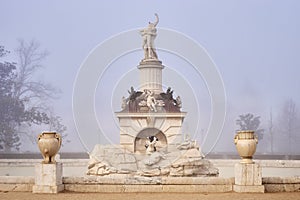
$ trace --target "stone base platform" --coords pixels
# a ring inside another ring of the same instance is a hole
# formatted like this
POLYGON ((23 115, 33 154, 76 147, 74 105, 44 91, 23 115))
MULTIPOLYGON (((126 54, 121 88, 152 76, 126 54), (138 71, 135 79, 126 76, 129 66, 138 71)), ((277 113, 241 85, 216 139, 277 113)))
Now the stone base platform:
POLYGON ((232 186, 234 183, 234 178, 205 177, 148 177, 134 176, 134 177, 118 175, 113 177, 111 176, 107 176, 101 177, 97 176, 81 177, 65 177, 63 181, 65 185, 65 190, 73 192, 97 192, 106 193, 141 192, 145 193, 149 192, 153 193, 154 192, 161 193, 161 192, 184 193, 200 193, 209 192, 213 193, 220 192, 228 192, 232 191, 232 186))
MULTIPOLYGON (((63 185, 65 185, 65 191, 82 192, 101 192, 105 193, 118 192, 173 192, 191 193, 222 192, 231 192, 236 190, 245 191, 242 187, 237 187, 234 184, 234 178, 206 177, 164 177, 160 179, 151 179, 147 178, 141 180, 138 178, 130 177, 132 178, 117 177, 111 178, 107 176, 100 177, 98 176, 88 176, 83 177, 63 177, 63 185)), ((284 192, 300 192, 300 176, 295 177, 262 177, 262 184, 265 188, 265 193, 284 192)), ((16 176, 0 176, 0 192, 32 192, 33 186, 35 182, 34 177, 16 176)))
POLYGON ((268 192, 300 192, 300 176, 297 176, 293 177, 283 177, 285 178, 277 177, 268 177, 262 178, 263 185, 265 186, 265 191, 268 192))
POLYGON ((55 194, 60 192, 64 190, 64 186, 62 183, 61 185, 53 186, 48 186, 34 185, 32 189, 33 193, 50 193, 55 194))
POLYGON ((85 193, 83 192, 92 193, 138 193, 136 192, 143 193, 162 193, 166 192, 173 193, 217 193, 228 192, 232 191, 232 186, 230 185, 150 185, 152 186, 146 185, 66 185, 65 188, 66 191, 76 192, 85 193))
POLYGON ((25 177, 27 176, 0 176, 0 191, 3 192, 13 191, 16 192, 31 192, 34 184, 35 182, 35 178, 31 176, 25 177))
POLYGON ((263 185, 254 185, 250 186, 238 185, 233 185, 233 190, 234 192, 243 193, 264 193, 265 189, 263 185))

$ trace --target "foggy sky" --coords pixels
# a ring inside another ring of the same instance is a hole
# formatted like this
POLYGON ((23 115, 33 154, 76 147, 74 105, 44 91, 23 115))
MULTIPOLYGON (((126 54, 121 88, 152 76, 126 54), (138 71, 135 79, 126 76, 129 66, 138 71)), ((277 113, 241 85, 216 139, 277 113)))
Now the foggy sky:
MULTIPOLYGON (((234 151, 233 137, 236 129, 235 122, 238 115, 250 112, 256 115, 260 115, 263 128, 267 128, 268 118, 271 108, 275 116, 279 113, 282 105, 288 99, 292 99, 300 109, 300 95, 299 91, 300 81, 300 61, 299 57, 300 47, 300 1, 257 0, 241 1, 236 0, 216 1, 148 1, 142 0, 130 1, 81 1, 63 0, 46 1, 30 0, 25 1, 11 0, 0 0, 0 19, 1 31, 0 44, 13 53, 17 43, 17 39, 22 38, 28 41, 34 38, 40 42, 41 46, 49 51, 50 55, 43 63, 46 68, 36 74, 36 79, 42 79, 61 89, 62 93, 61 98, 53 102, 55 112, 62 117, 68 128, 69 137, 72 142, 64 146, 63 151, 85 151, 77 137, 72 114, 72 97, 73 85, 78 71, 84 60, 95 47, 112 36, 125 31, 146 26, 149 21, 154 21, 154 13, 158 13, 160 18, 158 27, 167 28, 181 32, 194 40, 204 47, 218 68, 222 77, 226 91, 227 101, 227 115, 223 132, 214 151, 234 151)), ((199 131, 207 129, 210 113, 210 101, 209 94, 201 77, 193 77, 193 73, 188 63, 177 57, 162 51, 158 51, 158 56, 167 67, 163 72, 165 81, 172 86, 176 94, 182 96, 184 110, 191 113, 195 112, 193 116, 200 117, 200 126, 199 131), (172 77, 166 78, 167 74, 176 76, 176 69, 186 79, 193 89, 197 90, 195 97, 183 96, 177 92, 181 89, 176 87, 176 80, 172 84, 172 77), (183 66, 186 70, 186 75, 179 71, 183 66), (192 109, 198 102, 197 109, 192 109)), ((111 88, 104 85, 116 84, 108 81, 120 79, 119 68, 123 67, 131 76, 132 83, 127 83, 126 88, 138 84, 136 68, 143 55, 141 50, 122 57, 111 64, 109 73, 103 79, 104 83, 98 85, 96 93, 96 103, 97 115, 102 123, 112 125, 112 135, 113 141, 118 142, 118 131, 113 113, 120 110, 121 96, 127 95, 127 89, 121 94, 115 94, 111 108, 101 104, 103 96, 111 88), (114 75, 116 79, 109 79, 114 75), (110 116, 102 119, 101 116, 110 116)), ((191 133, 196 127, 191 116, 185 120, 184 130, 191 133)), ((268 151, 268 136, 261 143, 266 147, 259 146, 259 150, 268 151)), ((276 150, 282 152, 286 151, 286 146, 282 145, 276 150)), ((201 143, 202 136, 198 135, 196 139, 201 143)), ((106 130, 111 128, 106 126, 106 130)))

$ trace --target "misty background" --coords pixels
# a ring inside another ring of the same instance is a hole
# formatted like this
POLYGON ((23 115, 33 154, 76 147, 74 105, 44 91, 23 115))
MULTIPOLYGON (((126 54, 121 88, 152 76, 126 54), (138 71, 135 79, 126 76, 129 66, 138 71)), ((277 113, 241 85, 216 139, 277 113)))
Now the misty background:
MULTIPOLYGON (((233 140, 236 130, 240 128, 236 123, 240 116, 250 113, 259 118, 263 136, 259 142, 257 152, 269 154, 299 154, 300 132, 300 78, 300 61, 299 57, 300 47, 300 2, 295 0, 280 1, 272 0, 237 1, 239 0, 213 1, 147 1, 143 0, 129 1, 79 1, 63 0, 46 1, 30 0, 26 1, 12 0, 0 0, 0 22, 1 28, 0 43, 9 53, 0 58, 0 62, 15 62, 16 69, 21 66, 17 50, 22 40, 25 45, 34 40, 39 46, 39 52, 46 50, 47 54, 40 63, 43 67, 38 68, 31 76, 32 81, 46 83, 55 89, 53 96, 42 102, 58 121, 63 126, 64 142, 61 152, 85 152, 90 150, 83 148, 74 124, 72 109, 72 92, 77 73, 85 59, 95 47, 114 35, 129 30, 145 27, 149 21, 154 21, 154 13, 158 13, 160 20, 158 27, 171 29, 182 33, 199 43, 207 52, 216 65, 223 80, 227 99, 227 112, 223 130, 213 152, 236 152, 233 140)), ((163 71, 164 88, 171 86, 176 95, 180 95, 183 103, 182 110, 188 112, 182 131, 191 134, 201 144, 207 133, 211 110, 209 92, 201 75, 195 73, 192 66, 181 58, 171 53, 158 50, 158 56, 166 67, 163 71)), ((101 78, 95 92, 95 111, 100 125, 105 131, 105 137, 100 135, 98 143, 118 143, 119 137, 118 123, 114 113, 121 110, 121 97, 128 95, 127 90, 132 86, 137 87, 139 80, 137 66, 143 55, 142 49, 119 57, 111 64, 101 78), (107 95, 115 88, 112 96, 107 95)), ((41 131, 50 129, 51 123, 46 123, 24 127, 17 134, 20 140, 19 152, 38 151, 35 141, 37 136, 41 131)))

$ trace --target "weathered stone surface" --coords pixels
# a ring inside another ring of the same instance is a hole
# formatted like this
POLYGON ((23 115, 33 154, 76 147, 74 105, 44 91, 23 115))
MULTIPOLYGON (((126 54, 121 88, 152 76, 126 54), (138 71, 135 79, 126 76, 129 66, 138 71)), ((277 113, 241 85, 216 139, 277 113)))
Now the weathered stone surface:
POLYGON ((170 168, 168 167, 164 167, 166 168, 162 168, 160 169, 161 175, 162 176, 166 176, 170 174, 170 168))
POLYGON ((98 170, 94 173, 97 174, 107 175, 113 173, 114 173, 117 171, 113 168, 98 168, 98 170))
POLYGON ((0 183, 0 191, 3 192, 10 192, 8 191, 17 192, 30 192, 32 191, 33 183, 15 183, 17 184, 13 183, 6 184, 4 183, 0 183))
POLYGON ((202 169, 198 167, 192 166, 186 165, 188 166, 184 166, 184 168, 183 172, 184 176, 190 176, 197 175, 203 173, 203 170, 202 169))
POLYGON ((150 169, 148 169, 144 168, 146 169, 142 169, 137 173, 140 175, 148 177, 159 176, 160 176, 161 172, 158 168, 150 169))
POLYGON ((32 189, 33 193, 54 193, 52 194, 58 193, 64 190, 64 185, 60 184, 62 185, 53 186, 43 185, 34 185, 32 189))
POLYGON ((35 178, 30 176, 29 177, 23 176, 0 176, 0 183, 9 184, 34 184, 35 180, 35 178))
MULTIPOLYGON (((185 192, 192 191, 199 192, 209 192, 225 191, 225 189, 232 190, 232 186, 234 183, 234 178, 207 177, 148 177, 125 175, 111 175, 107 176, 99 176, 77 177, 65 177, 62 182, 67 185, 82 185, 82 187, 90 187, 90 185, 138 185, 137 188, 141 185, 146 185, 151 188, 151 185, 160 185, 167 186, 164 188, 170 188, 165 191, 170 191, 174 188, 178 187, 183 186, 183 188, 188 186, 197 187, 193 185, 200 185, 197 191, 194 189, 188 189, 188 191, 182 191, 185 192), (177 185, 171 187, 170 185, 177 185)), ((272 182, 279 182, 276 184, 264 184, 265 188, 265 192, 296 192, 300 190, 300 184, 295 183, 293 182, 297 182, 297 177, 284 178, 289 184, 280 183, 277 177, 263 178, 273 180, 272 182), (290 182, 286 180, 291 179, 290 182)), ((244 186, 240 187, 236 185, 234 191, 239 192, 263 192, 263 186, 244 186)), ((131 188, 126 191, 136 191, 131 188)), ((147 190, 151 191, 152 189, 147 190)))
POLYGON ((141 162, 145 165, 149 166, 153 166, 153 165, 158 163, 159 162, 163 159, 167 159, 166 158, 162 153, 158 152, 155 152, 153 153, 149 156, 148 156, 141 162))
MULTIPOLYGON (((234 178, 206 177, 146 177, 115 174, 117 175, 101 176, 71 177, 63 177, 63 184, 65 184, 65 190, 69 191, 80 192, 145 192, 166 192, 171 191, 176 192, 180 191, 184 193, 194 192, 198 193, 205 192, 229 192, 233 190, 234 178), (137 185, 135 186, 125 186, 123 185, 137 185)), ((267 179, 269 183, 265 183, 265 192, 300 192, 300 184, 296 183, 298 177, 289 177, 285 178, 271 177, 266 177, 264 183, 267 179), (276 184, 272 184, 269 182, 279 182, 276 184), (286 184, 280 179, 285 179, 286 184)), ((0 183, 0 191, 19 191, 28 192, 32 191, 32 187, 33 177, 19 177, 24 180, 20 181, 14 177, 0 177, 1 182, 7 179, 7 184, 3 183, 0 183)), ((242 187, 234 186, 236 192, 261 192, 261 187, 242 187)))
POLYGON ((62 184, 62 163, 57 163, 53 164, 37 164, 35 168, 35 185, 43 185, 54 186, 62 184))
MULTIPOLYGON (((194 192, 198 193, 205 192, 229 192, 233 190, 238 192, 262 192, 262 187, 246 186, 239 186, 235 185, 233 189, 234 178, 206 177, 151 177, 135 176, 123 174, 112 174, 108 176, 96 176, 74 177, 64 177, 63 182, 66 191, 83 192, 158 192, 169 192, 171 191, 176 192, 180 191, 183 193, 194 192), (126 185, 132 185, 130 186, 124 186, 126 185)), ((299 177, 286 177, 282 178, 278 177, 267 177, 263 179, 265 192, 300 192, 300 184, 298 182, 299 177)), ((0 177, 0 191, 19 191, 28 192, 32 191, 34 181, 33 177, 7 177, 0 177)), ((51 190, 50 186, 47 190, 51 190)))
POLYGON ((208 160, 203 159, 201 152, 198 149, 194 148, 186 151, 183 151, 180 157, 176 158, 176 160, 172 163, 170 171, 170 176, 218 176, 218 169, 214 167, 213 166, 208 160))
POLYGON ((120 134, 120 140, 124 142, 122 143, 130 143, 134 140, 133 136, 132 136, 128 134, 120 134))
POLYGON ((57 163, 53 164, 37 164, 35 168, 35 184, 33 187, 33 193, 57 193, 63 190, 64 190, 64 186, 62 184, 62 163, 57 163))
POLYGON ((120 193, 124 192, 124 188, 123 185, 87 185, 71 184, 67 184, 65 185, 65 189, 66 191, 77 192, 93 192, 110 193, 120 193))
POLYGON ((92 184, 97 181, 97 178, 99 177, 95 176, 87 176, 85 177, 63 177, 63 183, 66 184, 92 184))
POLYGON ((183 157, 190 158, 202 158, 203 155, 202 154, 198 149, 194 148, 195 149, 190 149, 182 153, 183 157))
POLYGON ((210 193, 211 192, 215 193, 222 192, 228 192, 232 191, 232 185, 163 185, 163 192, 182 193, 202 193, 206 192, 210 193))
POLYGON ((230 185, 234 184, 234 178, 229 178, 211 177, 162 177, 162 184, 171 185, 211 185, 230 185))
POLYGON ((7 191, 30 192, 32 191, 32 187, 34 184, 34 177, 13 176, 0 176, 0 191, 7 192, 7 191))
POLYGON ((161 184, 161 182, 162 182, 160 177, 147 177, 137 176, 133 176, 135 177, 130 177, 126 179, 125 180, 125 184, 128 185, 139 185, 137 184, 143 185, 147 185, 151 184, 152 185, 161 184))
POLYGON ((90 158, 87 175, 101 175, 101 176, 113 174, 128 174, 145 176, 149 177, 154 176, 218 176, 218 169, 213 166, 210 161, 204 159, 199 149, 194 146, 181 150, 173 147, 171 152, 161 152, 157 151, 149 155, 129 153, 127 150, 116 147, 118 146, 108 145, 104 146, 96 145, 93 151, 90 155, 90 158))
POLYGON ((168 175, 173 176, 183 176, 184 174, 184 170, 183 166, 180 166, 176 167, 171 167, 170 170, 170 174, 168 175))
POLYGON ((124 185, 124 192, 128 193, 137 192, 150 193, 161 192, 163 190, 163 186, 161 185, 124 185))
POLYGON ((123 193, 141 192, 150 193, 170 192, 177 193, 191 193, 214 192, 228 192, 232 191, 232 185, 78 185, 68 184, 64 187, 66 191, 81 192, 93 192, 110 193, 114 192, 123 193))
POLYGON ((263 185, 246 185, 248 186, 242 185, 233 185, 233 191, 240 193, 264 193, 265 190, 263 185))
POLYGON ((297 176, 293 177, 263 177, 262 180, 263 184, 300 184, 300 176, 297 176))
POLYGON ((300 185, 299 183, 291 184, 282 184, 278 183, 280 184, 264 184, 265 190, 267 192, 271 192, 269 193, 276 192, 300 192, 300 185))
POLYGON ((132 154, 127 152, 119 146, 113 145, 95 145, 94 149, 90 155, 90 160, 89 162, 87 174, 90 175, 105 175, 117 173, 124 174, 130 173, 136 171, 137 171, 137 162, 135 156, 132 154))
POLYGON ((63 183, 66 184, 93 185, 91 184, 107 184, 112 185, 116 184, 120 185, 125 184, 153 184, 176 185, 230 185, 234 184, 234 178, 207 177, 172 177, 168 176, 162 177, 147 177, 135 175, 135 176, 130 175, 112 174, 108 176, 96 176, 74 177, 63 177, 63 183))
POLYGON ((250 192, 259 193, 263 193, 264 191, 264 187, 262 184, 262 173, 261 168, 259 164, 253 163, 249 164, 243 163, 237 163, 235 166, 235 184, 232 189, 236 192, 241 192, 241 193, 245 192, 252 193, 250 192))
POLYGON ((245 164, 237 163, 235 166, 235 184, 238 185, 262 185, 262 174, 261 169, 259 165, 255 163, 249 164, 245 164))

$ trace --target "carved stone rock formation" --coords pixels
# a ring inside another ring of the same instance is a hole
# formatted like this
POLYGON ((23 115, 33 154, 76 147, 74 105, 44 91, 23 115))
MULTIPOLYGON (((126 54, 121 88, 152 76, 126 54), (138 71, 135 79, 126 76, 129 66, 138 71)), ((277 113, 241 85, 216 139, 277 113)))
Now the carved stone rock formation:
POLYGON ((209 161, 203 158, 203 154, 200 152, 199 148, 193 147, 185 149, 181 149, 175 148, 165 153, 157 151, 152 153, 151 155, 141 155, 130 153, 120 147, 113 145, 96 145, 93 151, 90 155, 90 158, 87 175, 101 175, 99 176, 115 174, 130 174, 148 177, 163 176, 174 176, 178 177, 185 176, 218 176, 218 169, 213 166, 209 161))

